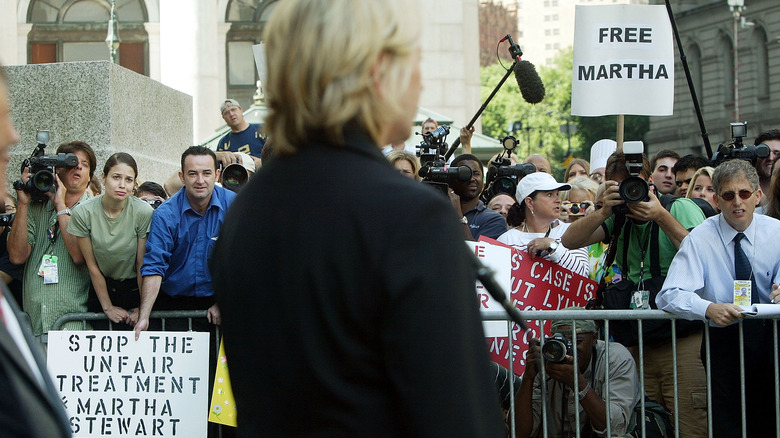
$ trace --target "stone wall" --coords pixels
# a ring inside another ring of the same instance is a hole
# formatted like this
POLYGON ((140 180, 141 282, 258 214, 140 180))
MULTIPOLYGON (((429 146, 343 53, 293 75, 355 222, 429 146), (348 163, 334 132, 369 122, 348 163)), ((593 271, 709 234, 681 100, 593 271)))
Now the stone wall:
POLYGON ((12 147, 8 176, 9 182, 18 178, 21 161, 30 155, 36 144, 36 130, 47 129, 51 132, 51 139, 46 151, 47 155, 53 155, 58 145, 64 142, 79 140, 91 145, 97 155, 97 168, 95 173, 99 176, 108 157, 116 152, 129 152, 138 162, 140 181, 152 180, 161 183, 179 168, 181 152, 191 145, 193 129, 191 97, 148 78, 106 61, 8 66, 9 88, 13 120, 21 138, 20 144, 12 147))

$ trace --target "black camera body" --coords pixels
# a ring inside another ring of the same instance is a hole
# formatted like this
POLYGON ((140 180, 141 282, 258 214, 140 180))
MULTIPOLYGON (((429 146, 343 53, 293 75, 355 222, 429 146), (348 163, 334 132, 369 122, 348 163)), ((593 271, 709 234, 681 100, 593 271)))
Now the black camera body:
POLYGON ((574 356, 574 349, 572 340, 561 333, 557 333, 550 337, 545 337, 544 344, 541 349, 542 355, 546 362, 561 363, 566 361, 566 356, 574 356))
POLYGON ((748 122, 732 123, 730 125, 732 142, 727 145, 720 144, 717 151, 712 158, 713 165, 716 166, 725 161, 733 159, 740 159, 750 162, 754 167, 758 159, 767 158, 770 154, 771 150, 766 144, 752 145, 743 145, 743 139, 746 135, 748 122))
POLYGON ((504 149, 496 158, 495 160, 489 163, 486 178, 486 184, 480 199, 486 203, 495 196, 499 194, 504 193, 514 197, 515 195, 518 182, 523 178, 528 175, 536 172, 536 168, 532 163, 518 164, 512 165, 510 158, 512 151, 517 147, 517 140, 512 136, 507 136, 501 141, 504 149))
POLYGON ((443 125, 435 130, 422 134, 423 140, 417 147, 417 156, 420 157, 421 167, 419 171, 419 175, 423 182, 431 185, 446 196, 448 196, 448 191, 453 182, 458 181, 469 181, 472 177, 472 170, 467 166, 463 165, 456 167, 452 167, 446 166, 444 155, 447 149, 446 138, 450 131, 450 126, 443 125))
POLYGON ((8 226, 9 227, 13 225, 13 222, 15 218, 15 213, 3 213, 5 214, 0 214, 0 227, 4 227, 8 226))
POLYGON ((150 205, 153 209, 157 209, 163 202, 163 200, 159 199, 144 199, 144 201, 150 205))
MULTIPOLYGON (((622 199, 627 203, 635 203, 649 201, 650 186, 645 180, 640 177, 644 164, 643 154, 644 150, 643 143, 639 141, 624 142, 623 151, 625 156, 626 166, 629 172, 629 177, 620 182, 619 187, 619 193, 622 199)), ((630 212, 626 204, 613 207, 613 213, 620 215, 624 215, 630 212)))
POLYGON ((38 143, 31 156, 23 161, 20 172, 24 172, 25 168, 29 167, 30 177, 25 183, 21 178, 13 182, 14 189, 24 191, 29 193, 33 202, 47 202, 49 199, 46 192, 56 192, 56 183, 55 174, 56 168, 61 167, 72 168, 78 166, 78 158, 75 154, 69 153, 61 153, 54 156, 44 156, 45 147, 49 140, 49 131, 43 130, 39 130, 36 135, 38 143))

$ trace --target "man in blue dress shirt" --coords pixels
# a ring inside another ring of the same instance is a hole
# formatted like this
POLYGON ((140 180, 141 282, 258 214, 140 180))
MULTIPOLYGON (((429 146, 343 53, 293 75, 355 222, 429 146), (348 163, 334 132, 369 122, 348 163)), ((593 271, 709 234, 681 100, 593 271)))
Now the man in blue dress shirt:
MULTIPOLYGON (((742 288, 748 289, 751 299, 747 303, 774 303, 780 299, 777 285, 780 281, 780 247, 774 238, 780 234, 780 221, 754 212, 762 196, 757 172, 746 160, 730 160, 717 167, 712 178, 721 214, 708 218, 685 238, 669 269, 663 288, 656 298, 658 308, 691 319, 709 321, 711 369, 713 430, 716 436, 742 436, 741 406, 746 404, 747 436, 775 436, 774 388, 777 383, 774 368, 772 320, 743 320, 745 364, 745 400, 740 396, 739 325, 733 323, 744 318, 740 304, 742 288)), ((706 362, 705 339, 702 344, 702 360, 706 362)))
MULTIPOLYGON (((149 328, 149 316, 152 308, 163 310, 199 310, 208 309, 208 322, 217 325, 221 323, 221 315, 215 300, 208 263, 214 245, 216 241, 228 207, 235 197, 235 193, 214 185, 219 177, 215 153, 206 147, 192 146, 183 152, 179 177, 185 186, 154 211, 141 271, 143 277, 139 320, 135 327, 136 335, 149 328)), ((166 325, 167 329, 177 329, 166 325)))

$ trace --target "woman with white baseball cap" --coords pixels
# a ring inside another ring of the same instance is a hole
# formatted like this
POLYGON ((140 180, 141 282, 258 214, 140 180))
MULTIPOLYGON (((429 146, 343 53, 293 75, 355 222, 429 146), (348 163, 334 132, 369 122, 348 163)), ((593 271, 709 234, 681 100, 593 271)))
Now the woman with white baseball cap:
POLYGON ((567 184, 558 183, 553 176, 547 173, 537 172, 526 176, 518 183, 516 193, 517 202, 510 210, 508 214, 508 222, 514 224, 521 224, 499 236, 498 241, 528 252, 531 257, 540 257, 558 264, 567 269, 587 277, 589 273, 589 262, 587 248, 567 249, 559 241, 569 224, 560 222, 558 218, 561 210, 561 201, 558 195, 559 190, 568 190, 572 187, 567 184))

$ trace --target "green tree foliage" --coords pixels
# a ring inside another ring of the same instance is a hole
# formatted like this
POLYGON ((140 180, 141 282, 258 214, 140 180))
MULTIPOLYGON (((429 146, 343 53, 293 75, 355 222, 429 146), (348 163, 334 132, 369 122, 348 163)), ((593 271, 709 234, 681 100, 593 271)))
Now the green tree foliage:
MULTIPOLYGON (((482 114, 482 129, 484 134, 501 140, 507 135, 514 135, 518 140, 517 155, 522 159, 533 153, 537 153, 548 156, 557 178, 561 178, 569 146, 566 133, 561 131, 568 117, 572 123, 577 125, 577 132, 571 136, 571 156, 589 159, 590 146, 601 138, 616 138, 616 116, 592 117, 583 117, 571 116, 571 92, 573 51, 570 47, 560 51, 551 66, 537 66, 539 74, 545 86, 546 94, 544 100, 538 104, 532 105, 524 101, 513 75, 510 76, 482 114), (522 122, 522 131, 510 132, 512 123, 517 121, 522 122)), ((497 63, 481 69, 481 95, 483 102, 498 84, 510 65, 497 63)), ((649 118, 645 116, 626 116, 625 125, 625 139, 630 140, 644 139, 644 135, 649 129, 649 118)))

